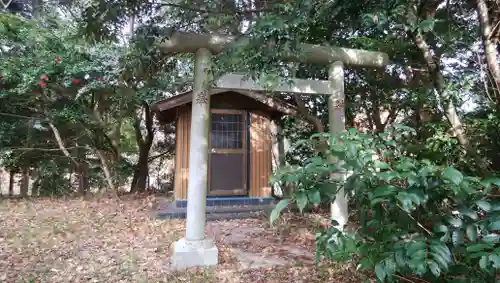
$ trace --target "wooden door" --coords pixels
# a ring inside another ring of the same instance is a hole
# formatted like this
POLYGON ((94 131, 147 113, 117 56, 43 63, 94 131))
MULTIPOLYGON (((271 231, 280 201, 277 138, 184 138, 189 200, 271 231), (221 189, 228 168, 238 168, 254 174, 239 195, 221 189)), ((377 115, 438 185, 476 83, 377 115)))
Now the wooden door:
POLYGON ((214 109, 212 111, 210 133, 209 175, 208 196, 228 196, 247 195, 247 125, 246 112, 238 110, 230 110, 214 109))

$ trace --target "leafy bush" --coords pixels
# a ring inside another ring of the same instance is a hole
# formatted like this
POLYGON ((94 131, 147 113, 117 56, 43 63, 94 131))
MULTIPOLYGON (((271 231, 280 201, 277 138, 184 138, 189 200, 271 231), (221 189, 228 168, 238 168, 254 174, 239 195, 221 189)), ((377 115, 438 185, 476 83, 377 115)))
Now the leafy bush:
POLYGON ((273 182, 293 183, 297 188, 291 200, 282 200, 271 215, 272 223, 289 202, 295 202, 300 209, 316 204, 323 200, 331 201, 342 186, 355 205, 354 214, 359 217, 359 229, 354 232, 341 231, 334 227, 317 234, 316 260, 324 259, 339 261, 356 260, 359 268, 374 270, 379 282, 395 282, 399 280, 406 282, 495 282, 496 271, 500 266, 500 247, 498 243, 500 226, 500 202, 494 200, 492 194, 500 184, 500 178, 481 179, 464 175, 453 167, 436 165, 427 160, 419 160, 405 151, 404 141, 412 137, 413 129, 402 126, 397 126, 376 136, 358 133, 353 129, 342 135, 331 138, 330 147, 327 152, 309 159, 305 166, 288 168, 278 173, 273 182), (346 171, 350 173, 345 182, 330 177, 346 171))

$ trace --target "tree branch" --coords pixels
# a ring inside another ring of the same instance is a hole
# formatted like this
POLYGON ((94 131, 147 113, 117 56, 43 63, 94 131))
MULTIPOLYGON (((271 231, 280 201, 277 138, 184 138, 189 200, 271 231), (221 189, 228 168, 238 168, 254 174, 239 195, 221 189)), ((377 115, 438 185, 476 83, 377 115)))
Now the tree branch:
MULTIPOLYGON (((43 148, 34 148, 29 147, 25 148, 2 148, 2 150, 6 150, 21 151, 44 151, 48 152, 55 151, 61 151, 61 148, 49 148, 51 149, 43 148)), ((84 148, 86 147, 78 146, 73 146, 71 147, 66 147, 67 150, 71 149, 84 148)))
POLYGON ((26 116, 14 114, 10 113, 0 112, 0 116, 4 116, 17 118, 26 119, 30 119, 30 120, 35 118, 39 118, 38 117, 26 116))
POLYGON ((164 3, 160 4, 160 6, 161 7, 167 6, 195 12, 211 14, 222 14, 226 15, 231 14, 235 14, 235 13, 240 15, 253 14, 268 11, 271 9, 259 9, 237 10, 229 10, 225 11, 221 10, 217 11, 218 10, 211 10, 203 9, 185 5, 173 3, 164 3))
POLYGON ((96 153, 101 163, 102 167, 105 177, 105 179, 109 189, 114 192, 116 193, 116 191, 113 182, 111 172, 108 167, 106 161, 106 159, 104 155, 100 150, 96 150, 96 153))
POLYGON ((171 151, 169 150, 151 157, 149 157, 148 162, 151 162, 156 159, 171 153, 171 151))
POLYGON ((64 154, 67 157, 72 161, 74 165, 78 167, 79 165, 78 161, 74 158, 71 155, 65 146, 63 141, 57 128, 51 123, 49 123, 50 128, 51 128, 55 138, 58 144, 60 149, 64 154))
POLYGON ((294 93, 294 98, 301 116, 307 120, 310 124, 314 126, 317 132, 322 133, 324 132, 324 127, 321 121, 315 116, 309 113, 309 111, 301 97, 299 93, 294 93))

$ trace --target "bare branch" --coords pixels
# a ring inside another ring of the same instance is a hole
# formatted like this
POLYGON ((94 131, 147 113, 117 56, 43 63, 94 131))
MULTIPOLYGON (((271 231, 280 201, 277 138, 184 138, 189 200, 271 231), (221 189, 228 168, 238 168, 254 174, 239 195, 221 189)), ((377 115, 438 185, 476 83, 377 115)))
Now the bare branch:
POLYGON ((321 121, 315 116, 309 113, 309 111, 306 106, 300 95, 301 94, 294 93, 294 98, 301 116, 302 116, 311 124, 312 124, 319 133, 323 133, 324 131, 324 127, 321 121))
MULTIPOLYGON (((61 151, 61 148, 36 148, 27 147, 23 148, 2 148, 2 150, 22 151, 43 151, 47 152, 56 151, 61 151)), ((66 147, 67 150, 71 149, 84 148, 86 147, 78 146, 73 146, 71 147, 66 147)))
POLYGON ((108 187, 111 191, 116 193, 116 192, 112 179, 111 171, 110 171, 108 166, 107 165, 106 159, 104 155, 101 150, 96 150, 96 153, 101 163, 102 167, 105 177, 106 182, 108 187))
POLYGON ((30 120, 34 118, 38 118, 36 117, 32 117, 28 116, 20 115, 9 113, 0 112, 0 116, 14 117, 15 118, 28 119, 30 120))
POLYGON ((169 154, 172 152, 169 150, 151 157, 149 157, 148 162, 151 162, 156 159, 169 154))
POLYGON ((63 141, 57 128, 51 123, 49 123, 49 125, 53 132, 55 138, 58 144, 60 149, 64 154, 67 157, 78 167, 79 165, 78 161, 74 158, 71 155, 68 150, 65 146, 63 141))
POLYGON ((159 5, 162 7, 166 6, 171 7, 187 10, 200 13, 213 14, 221 14, 225 15, 232 14, 238 14, 242 15, 253 14, 262 12, 269 11, 269 9, 254 9, 234 10, 232 9, 224 11, 225 10, 211 10, 203 9, 191 6, 184 5, 173 3, 163 3, 159 5))

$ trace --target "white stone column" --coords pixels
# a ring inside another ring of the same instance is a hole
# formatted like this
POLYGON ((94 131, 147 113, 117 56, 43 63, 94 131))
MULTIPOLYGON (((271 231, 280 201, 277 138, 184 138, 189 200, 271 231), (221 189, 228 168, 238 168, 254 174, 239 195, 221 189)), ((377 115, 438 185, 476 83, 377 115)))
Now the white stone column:
MULTIPOLYGON (((331 94, 328 99, 329 125, 330 135, 335 135, 345 130, 344 87, 344 71, 343 62, 338 61, 331 64, 328 71, 329 79, 329 85, 331 90, 331 94)), ((347 202, 343 187, 338 193, 335 200, 331 205, 331 218, 339 223, 338 229, 342 229, 348 220, 348 211, 347 202)), ((341 173, 333 177, 341 180, 345 179, 344 173, 341 173)))
MULTIPOLYGON (((271 125, 272 155, 272 171, 273 175, 277 173, 283 167, 284 163, 282 160, 284 160, 281 152, 280 151, 280 142, 281 138, 277 137, 281 134, 281 128, 277 121, 273 119, 271 121, 271 125)), ((279 184, 274 184, 273 187, 274 193, 276 196, 283 197, 284 194, 283 189, 279 184)))
POLYGON ((209 149, 208 145, 210 116, 210 97, 208 93, 210 74, 210 67, 212 55, 208 49, 202 48, 195 53, 194 85, 193 90, 191 128, 190 136, 189 171, 186 228, 185 237, 175 243, 173 259, 173 267, 176 269, 199 266, 217 265, 218 261, 218 250, 214 243, 213 239, 205 238, 206 210, 206 202, 208 178, 208 154, 209 149))

